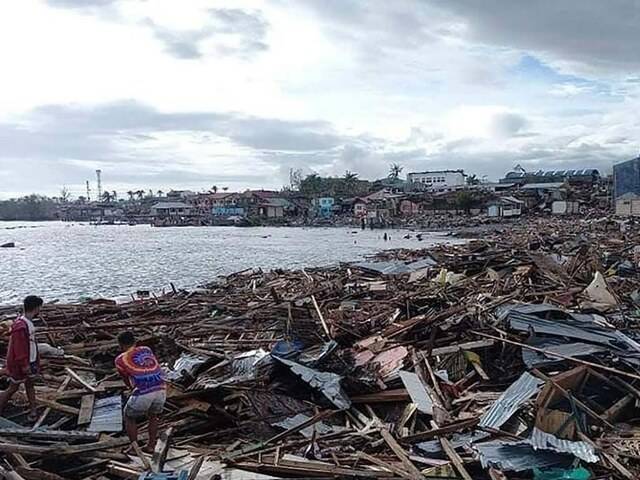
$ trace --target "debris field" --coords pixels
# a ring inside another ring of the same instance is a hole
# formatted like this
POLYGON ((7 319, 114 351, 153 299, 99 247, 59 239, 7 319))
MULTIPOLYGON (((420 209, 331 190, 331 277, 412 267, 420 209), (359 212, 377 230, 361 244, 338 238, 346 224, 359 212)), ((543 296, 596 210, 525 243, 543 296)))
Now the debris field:
MULTIPOLYGON (((422 250, 387 251, 363 261, 313 269, 239 272, 192 291, 173 290, 170 294, 119 304, 105 299, 79 304, 46 304, 37 327, 44 372, 36 387, 40 415, 35 425, 27 420, 26 399, 22 390, 0 420, 0 476, 15 479, 103 479, 122 478, 243 479, 294 478, 429 479, 640 479, 640 229, 601 219, 568 221, 540 218, 498 230, 489 230, 463 244, 446 244, 422 250), (131 329, 142 344, 151 346, 166 368, 168 399, 161 421, 161 438, 152 457, 130 444, 122 428, 122 406, 126 400, 125 388, 112 363, 118 352, 117 334, 131 329)), ((1 351, 6 352, 8 330, 17 308, 0 308, 1 351)))

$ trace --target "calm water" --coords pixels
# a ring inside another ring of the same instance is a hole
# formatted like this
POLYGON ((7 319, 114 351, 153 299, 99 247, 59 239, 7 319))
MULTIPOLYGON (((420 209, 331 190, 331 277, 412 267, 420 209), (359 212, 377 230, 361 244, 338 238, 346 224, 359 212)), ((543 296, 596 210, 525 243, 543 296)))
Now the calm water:
POLYGON ((212 280, 217 276, 253 267, 272 268, 295 268, 324 265, 355 260, 384 249, 397 247, 420 248, 448 240, 443 236, 430 234, 420 243, 414 238, 404 240, 405 231, 385 230, 392 238, 386 242, 381 238, 384 232, 341 228, 265 228, 203 227, 153 228, 149 226, 92 226, 84 224, 0 222, 0 244, 15 241, 17 248, 0 248, 0 304, 17 304, 25 295, 33 293, 43 296, 47 300, 76 301, 83 297, 115 297, 129 294, 140 289, 160 291, 172 282, 178 287, 194 287, 212 280))

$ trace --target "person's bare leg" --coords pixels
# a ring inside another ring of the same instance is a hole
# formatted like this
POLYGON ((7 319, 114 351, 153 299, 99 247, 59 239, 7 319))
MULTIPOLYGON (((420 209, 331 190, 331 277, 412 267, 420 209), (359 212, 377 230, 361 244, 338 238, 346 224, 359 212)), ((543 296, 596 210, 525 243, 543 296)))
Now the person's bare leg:
POLYGON ((19 384, 11 383, 7 389, 7 390, 0 392, 0 416, 2 413, 6 405, 13 396, 19 389, 19 384))
POLYGON ((159 426, 159 421, 158 416, 154 414, 150 414, 148 421, 148 432, 149 436, 147 445, 144 450, 148 453, 152 453, 154 452, 157 441, 159 426))
POLYGON ((125 416, 125 425, 126 431, 131 442, 137 442, 138 430, 137 424, 136 420, 127 416, 125 416))
POLYGON ((27 398, 29 403, 30 411, 30 417, 32 418, 37 417, 37 406, 36 401, 35 388, 32 379, 28 378, 25 381, 25 387, 27 398))

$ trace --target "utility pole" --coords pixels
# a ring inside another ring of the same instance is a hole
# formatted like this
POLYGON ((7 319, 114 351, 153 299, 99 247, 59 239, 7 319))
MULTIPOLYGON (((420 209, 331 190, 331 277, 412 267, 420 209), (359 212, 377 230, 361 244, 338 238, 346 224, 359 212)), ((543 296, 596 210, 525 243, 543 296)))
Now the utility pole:
POLYGON ((101 177, 101 173, 102 173, 100 169, 97 169, 96 171, 97 185, 97 189, 98 201, 101 201, 102 197, 102 190, 101 177))
POLYGON ((89 180, 86 180, 86 190, 87 202, 89 203, 91 200, 91 191, 90 187, 89 180))

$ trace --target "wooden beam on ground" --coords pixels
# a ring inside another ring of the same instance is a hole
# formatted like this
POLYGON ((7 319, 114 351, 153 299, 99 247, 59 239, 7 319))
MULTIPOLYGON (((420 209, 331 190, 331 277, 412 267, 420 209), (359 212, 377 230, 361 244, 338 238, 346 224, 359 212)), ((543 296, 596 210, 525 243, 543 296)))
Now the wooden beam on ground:
POLYGON ((78 416, 79 412, 79 409, 58 403, 54 401, 47 400, 40 398, 36 398, 36 403, 54 410, 70 415, 74 416, 78 416))
MULTIPOLYGON (((67 375, 62 382, 55 392, 56 396, 55 400, 58 400, 57 396, 65 390, 71 381, 71 377, 67 375)), ((38 419, 33 428, 36 429, 40 427, 44 422, 51 411, 51 407, 47 407, 38 419)))
POLYGON ((448 439, 444 437, 441 437, 440 440, 441 445, 445 453, 449 458, 458 472, 464 480, 474 480, 467 471, 462 460, 448 439))
POLYGON ((88 391, 92 393, 96 393, 97 389, 89 384, 70 368, 69 367, 65 367, 65 371, 78 383, 84 388, 88 390, 88 391))
POLYGON ((151 469, 153 473, 161 473, 165 463, 167 456, 171 439, 173 432, 173 428, 169 427, 168 429, 161 433, 160 437, 156 446, 152 459, 151 465, 151 469))
POLYGON ((410 460, 406 452, 398 443, 388 430, 383 428, 380 431, 382 437, 401 462, 408 475, 406 478, 413 480, 422 480, 424 477, 414 464, 410 460))
POLYGON ((315 310, 321 322, 324 331, 328 338, 332 338, 331 334, 325 319, 322 313, 316 300, 314 295, 311 295, 311 299, 315 310))
POLYGON ((78 415, 77 424, 79 426, 87 425, 91 422, 95 400, 95 394, 90 394, 82 396, 81 400, 80 411, 78 415))

